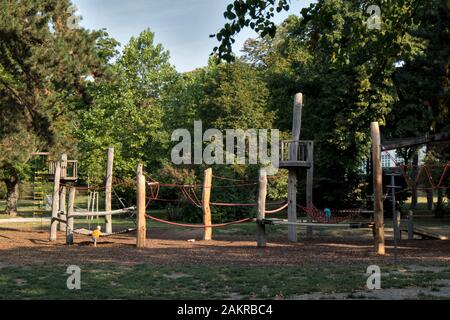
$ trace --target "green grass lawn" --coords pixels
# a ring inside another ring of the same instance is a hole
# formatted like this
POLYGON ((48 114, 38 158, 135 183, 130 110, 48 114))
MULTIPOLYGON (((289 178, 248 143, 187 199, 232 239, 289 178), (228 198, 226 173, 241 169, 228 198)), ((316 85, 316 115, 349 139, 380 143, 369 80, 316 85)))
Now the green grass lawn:
MULTIPOLYGON (((173 266, 138 265, 133 267, 117 267, 113 265, 89 265, 81 266, 81 290, 69 291, 66 286, 67 277, 66 270, 67 266, 58 266, 42 265, 29 267, 4 267, 0 269, 0 299, 147 299, 224 299, 231 298, 244 299, 255 298, 260 299, 291 298, 297 295, 317 292, 332 293, 346 292, 350 295, 355 291, 364 290, 367 277, 366 266, 326 267, 304 267, 300 268, 290 267, 277 268, 271 267, 233 267, 173 266)), ((428 287, 438 291, 440 286, 434 283, 440 279, 450 279, 450 268, 444 268, 438 272, 414 271, 404 267, 385 266, 382 270, 382 288, 428 287)))

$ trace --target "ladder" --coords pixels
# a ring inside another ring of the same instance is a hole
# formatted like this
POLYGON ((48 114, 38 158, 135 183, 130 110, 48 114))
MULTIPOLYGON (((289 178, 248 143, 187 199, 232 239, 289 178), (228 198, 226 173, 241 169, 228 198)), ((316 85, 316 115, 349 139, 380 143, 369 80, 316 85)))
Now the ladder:
POLYGON ((44 182, 43 179, 43 174, 46 173, 38 170, 35 170, 35 172, 33 184, 33 202, 34 208, 33 215, 38 215, 42 214, 43 210, 42 210, 44 203, 45 193, 43 187, 44 182))

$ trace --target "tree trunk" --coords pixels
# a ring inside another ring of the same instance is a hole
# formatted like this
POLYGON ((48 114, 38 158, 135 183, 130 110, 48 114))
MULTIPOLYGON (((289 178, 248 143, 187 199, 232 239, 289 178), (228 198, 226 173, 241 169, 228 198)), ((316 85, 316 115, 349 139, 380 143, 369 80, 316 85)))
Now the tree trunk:
POLYGON ((439 188, 437 192, 437 205, 438 207, 442 206, 443 202, 443 196, 444 192, 442 191, 445 191, 441 188, 439 188))
POLYGON ((11 216, 16 216, 17 214, 17 205, 19 197, 19 179, 16 177, 12 177, 9 179, 4 181, 6 185, 7 189, 7 196, 5 213, 10 215, 11 216))
POLYGON ((433 189, 427 189, 426 193, 427 195, 427 209, 430 211, 432 211, 434 206, 434 194, 433 189))

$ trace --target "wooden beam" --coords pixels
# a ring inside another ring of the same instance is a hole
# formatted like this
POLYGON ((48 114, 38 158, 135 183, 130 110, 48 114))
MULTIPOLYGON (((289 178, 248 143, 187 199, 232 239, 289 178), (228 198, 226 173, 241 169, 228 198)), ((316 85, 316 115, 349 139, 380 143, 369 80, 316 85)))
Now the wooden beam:
POLYGON ((414 214, 412 210, 411 209, 408 213, 408 228, 407 226, 408 234, 408 240, 413 240, 414 238, 414 214))
POLYGON ((267 196, 267 174, 266 169, 260 169, 259 178, 258 204, 257 211, 256 231, 257 239, 257 247, 266 247, 267 241, 265 227, 263 221, 265 218, 266 196, 267 196))
MULTIPOLYGON (((307 207, 312 207, 313 205, 313 185, 314 167, 313 162, 314 164, 314 145, 311 141, 307 146, 307 150, 308 162, 312 165, 307 169, 306 188, 306 201, 307 207)), ((313 227, 308 225, 307 230, 307 238, 312 238, 313 236, 313 227)), ((308 215, 308 219, 311 220, 311 219, 308 215)))
POLYGON ((450 141, 450 132, 443 132, 445 133, 440 133, 423 137, 409 138, 389 139, 383 140, 382 146, 385 151, 408 147, 412 147, 426 144, 436 142, 441 142, 450 141))
POLYGON ((132 208, 120 209, 106 212, 73 212, 72 215, 74 217, 86 217, 109 216, 126 213, 133 210, 134 208, 135 207, 130 207, 132 208))
MULTIPOLYGON (((105 211, 108 212, 112 210, 112 194, 113 172, 114 152, 114 148, 110 147, 107 152, 107 165, 106 169, 105 192, 105 211)), ((106 229, 106 233, 112 233, 112 216, 108 214, 105 218, 106 229)))
POLYGON ((385 255, 384 230, 384 222, 383 199, 382 171, 381 160, 381 146, 379 125, 378 122, 372 122, 371 125, 372 150, 373 172, 374 205, 374 221, 375 219, 374 238, 375 249, 379 255, 385 255))
POLYGON ((71 246, 74 242, 74 218, 72 215, 74 212, 75 202, 76 192, 76 188, 72 186, 69 190, 68 208, 67 213, 67 221, 66 240, 66 244, 71 246))
MULTIPOLYGON (((212 185, 212 168, 208 168, 204 173, 203 191, 202 200, 203 222, 204 226, 208 226, 212 225, 211 211, 210 206, 210 200, 212 185)), ((204 234, 203 238, 206 242, 212 240, 212 227, 204 227, 204 234)))
MULTIPOLYGON (((58 215, 59 219, 64 220, 62 221, 66 220, 67 216, 66 201, 66 188, 63 184, 60 189, 59 206, 59 211, 58 215)), ((67 168, 68 158, 67 154, 62 154, 61 159, 61 179, 64 180, 67 176, 67 168)), ((63 232, 66 232, 66 223, 59 223, 59 230, 63 232)))
MULTIPOLYGON (((297 221, 297 203, 296 199, 297 191, 297 168, 289 168, 288 181, 288 217, 289 221, 293 222, 297 221)), ((295 95, 293 111, 293 115, 292 138, 293 141, 299 141, 300 137, 301 129, 301 121, 303 102, 303 95, 299 93, 295 95)), ((297 227, 294 225, 288 225, 288 240, 292 242, 298 242, 297 233, 297 227)), ((295 142, 291 144, 289 156, 289 161, 296 161, 298 157, 298 152, 299 144, 295 142)))
POLYGON ((48 152, 35 152, 31 153, 31 156, 48 156, 51 154, 48 152))
MULTIPOLYGON (((59 206, 59 190, 60 186, 61 168, 61 162, 59 161, 55 163, 54 184, 53 188, 52 207, 52 219, 54 218, 58 218, 59 206)), ((51 221, 50 234, 50 241, 56 241, 57 237, 58 221, 54 220, 51 221)))
POLYGON ((146 230, 147 232, 146 225, 146 184, 145 177, 143 173, 143 165, 138 163, 137 168, 136 182, 137 184, 137 233, 136 244, 137 248, 146 248, 146 230))

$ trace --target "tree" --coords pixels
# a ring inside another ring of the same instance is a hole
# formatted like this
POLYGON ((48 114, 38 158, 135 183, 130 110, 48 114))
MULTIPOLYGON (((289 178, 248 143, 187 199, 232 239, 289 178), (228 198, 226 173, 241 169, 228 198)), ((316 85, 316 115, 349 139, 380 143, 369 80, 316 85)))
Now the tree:
MULTIPOLYGON (((423 41, 412 34, 411 30, 416 20, 417 1, 400 1, 388 5, 383 0, 378 3, 383 10, 381 30, 367 28, 367 22, 369 15, 365 12, 370 2, 362 1, 328 0, 318 2, 303 10, 300 17, 291 17, 283 24, 274 40, 266 37, 259 47, 253 45, 248 52, 253 59, 262 59, 272 95, 273 107, 280 114, 290 115, 292 95, 299 91, 305 93, 305 101, 302 138, 316 140, 316 186, 322 199, 316 199, 327 205, 354 204, 361 192, 360 168, 369 151, 369 125, 371 121, 379 121, 383 124, 398 98, 393 78, 399 61, 411 59, 421 53, 424 47, 423 41), (265 47, 266 53, 260 49, 265 47)), ((289 122, 279 122, 280 127, 288 129, 289 122)))
POLYGON ((232 51, 232 45, 235 41, 235 36, 244 28, 249 27, 259 33, 262 38, 268 35, 273 38, 276 34, 277 26, 271 20, 274 16, 276 12, 280 12, 284 10, 289 10, 290 6, 290 0, 236 0, 227 6, 224 16, 228 21, 221 30, 210 36, 216 38, 220 42, 220 46, 214 47, 213 52, 217 54, 218 58, 228 61, 235 60, 232 51))
POLYGON ((93 99, 92 106, 79 112, 76 134, 79 142, 78 146, 85 169, 85 178, 89 177, 91 182, 100 182, 103 178, 104 150, 110 146, 115 146, 115 168, 116 176, 127 180, 134 176, 135 167, 138 162, 144 163, 147 171, 152 172, 161 167, 162 160, 167 153, 168 133, 163 123, 165 111, 164 102, 168 93, 176 82, 178 75, 169 61, 169 53, 159 44, 154 44, 154 34, 149 30, 145 30, 136 38, 132 38, 124 49, 122 54, 112 66, 113 80, 98 81, 90 88, 93 99))
POLYGON ((70 112, 81 105, 90 103, 86 88, 88 75, 96 77, 102 76, 104 58, 99 53, 102 46, 101 41, 108 37, 104 31, 92 32, 79 28, 74 30, 68 22, 71 15, 69 8, 72 4, 67 0, 38 0, 28 1, 0 0, 0 6, 0 92, 0 148, 4 150, 13 145, 17 140, 21 141, 21 148, 14 148, 14 152, 7 152, 0 160, 0 175, 9 188, 6 213, 15 214, 16 208, 17 193, 10 190, 16 190, 25 170, 31 151, 47 149, 55 152, 63 150, 69 151, 72 144, 69 130, 70 112))

